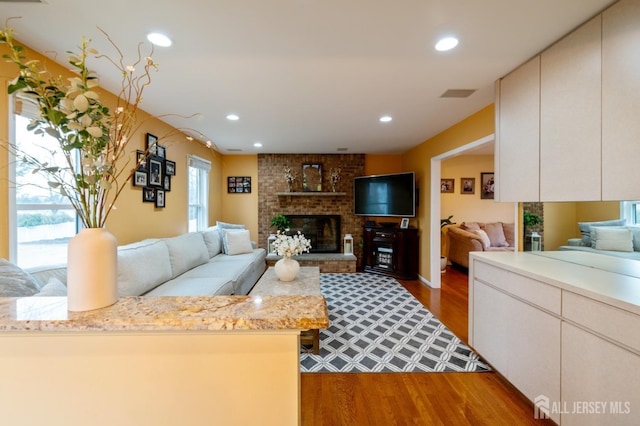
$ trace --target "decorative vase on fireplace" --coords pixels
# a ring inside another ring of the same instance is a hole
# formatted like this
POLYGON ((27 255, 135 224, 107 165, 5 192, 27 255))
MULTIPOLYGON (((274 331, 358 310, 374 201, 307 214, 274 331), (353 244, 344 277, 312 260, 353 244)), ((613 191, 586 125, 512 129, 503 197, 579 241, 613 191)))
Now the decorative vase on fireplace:
POLYGON ((117 241, 113 235, 103 228, 85 228, 69 241, 68 248, 67 285, 68 311, 88 311, 112 305, 117 301, 117 241))
POLYGON ((285 256, 281 259, 277 261, 274 267, 276 276, 278 277, 280 281, 288 282, 293 281, 296 277, 300 269, 299 263, 294 259, 285 256))

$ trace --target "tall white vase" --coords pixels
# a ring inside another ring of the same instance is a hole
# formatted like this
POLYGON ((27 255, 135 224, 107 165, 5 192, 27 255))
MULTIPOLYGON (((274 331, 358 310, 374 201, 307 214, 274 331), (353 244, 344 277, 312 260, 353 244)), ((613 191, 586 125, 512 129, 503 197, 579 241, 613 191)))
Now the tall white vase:
POLYGON ((284 257, 277 261, 274 267, 276 276, 282 281, 286 282, 293 281, 296 277, 300 269, 299 263, 295 259, 284 257))
POLYGON ((112 305, 117 301, 117 241, 113 235, 103 228, 88 228, 82 230, 70 240, 68 247, 67 282, 68 311, 83 311, 92 310, 112 305))

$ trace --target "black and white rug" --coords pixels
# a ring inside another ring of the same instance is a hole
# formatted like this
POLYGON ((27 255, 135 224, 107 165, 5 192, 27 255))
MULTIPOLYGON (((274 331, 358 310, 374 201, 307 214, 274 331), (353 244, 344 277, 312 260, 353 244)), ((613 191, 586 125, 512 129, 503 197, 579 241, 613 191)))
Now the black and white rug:
POLYGON ((321 290, 327 301, 331 327, 320 331, 320 354, 301 353, 301 372, 482 372, 490 370, 489 366, 479 359, 478 355, 462 342, 400 284, 395 279, 379 275, 358 273, 347 274, 323 273, 320 277, 321 290))

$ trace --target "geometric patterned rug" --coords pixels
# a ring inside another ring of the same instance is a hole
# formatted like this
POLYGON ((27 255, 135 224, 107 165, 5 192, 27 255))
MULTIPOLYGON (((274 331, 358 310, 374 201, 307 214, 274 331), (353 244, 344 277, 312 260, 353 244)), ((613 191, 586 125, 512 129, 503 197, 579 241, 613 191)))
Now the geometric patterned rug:
POLYGON ((321 292, 327 300, 330 322, 329 328, 320 330, 320 355, 314 355, 305 351, 300 355, 302 372, 481 372, 490 371, 490 367, 479 359, 478 355, 462 342, 400 284, 395 279, 380 275, 360 273, 322 273, 320 277, 321 292))

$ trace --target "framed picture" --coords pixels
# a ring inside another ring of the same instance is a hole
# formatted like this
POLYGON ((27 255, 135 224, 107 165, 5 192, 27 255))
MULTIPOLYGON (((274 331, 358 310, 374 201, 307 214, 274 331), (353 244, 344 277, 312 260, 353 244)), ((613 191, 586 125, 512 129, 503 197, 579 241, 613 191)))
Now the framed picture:
POLYGON ((461 186, 460 193, 463 194, 475 194, 475 178, 472 178, 465 177, 461 178, 461 186))
POLYGON ((322 191, 322 166, 319 164, 303 164, 302 169, 303 187, 303 191, 319 192, 322 191))
POLYGON ((138 187, 146 187, 148 184, 148 175, 146 171, 137 170, 134 172, 133 185, 133 186, 138 187))
POLYGON ((158 139, 157 136, 147 133, 146 136, 146 143, 145 148, 146 152, 152 155, 156 155, 157 153, 157 143, 158 139))
POLYGON ((156 197, 156 192, 155 188, 145 187, 142 192, 143 202, 151 202, 155 203, 156 197))
POLYGON ((165 174, 169 176, 174 176, 176 171, 176 164, 174 161, 166 160, 165 161, 165 174))
POLYGON ((155 200, 155 207, 158 208, 164 208, 165 206, 165 191, 161 189, 157 189, 156 191, 155 200))
POLYGON ((243 193, 247 194, 251 193, 251 176, 228 176, 227 179, 227 192, 230 194, 234 194, 243 193))
POLYGON ((171 190, 171 176, 165 174, 163 182, 163 188, 165 192, 170 192, 171 190))
POLYGON ((409 218, 403 218, 401 219, 400 228, 403 229, 407 229, 409 225, 409 218))
POLYGON ((148 177, 148 186, 163 187, 163 162, 161 157, 154 156, 149 158, 148 165, 149 176, 148 177))
POLYGON ((494 199, 494 191, 495 187, 494 174, 493 172, 481 172, 481 199, 494 199))
POLYGON ((156 155, 164 159, 166 158, 166 147, 162 145, 157 144, 156 155))
POLYGON ((136 150, 136 169, 139 171, 146 172, 147 168, 147 161, 146 157, 145 152, 140 150, 136 150))
POLYGON ((441 179, 441 193, 454 193, 454 191, 455 179, 441 179))

